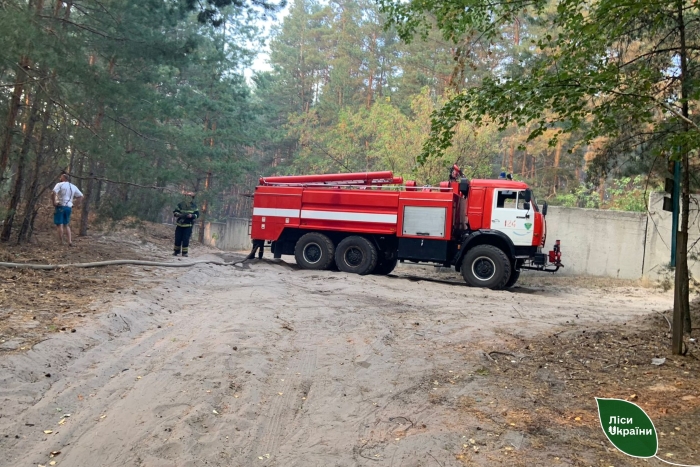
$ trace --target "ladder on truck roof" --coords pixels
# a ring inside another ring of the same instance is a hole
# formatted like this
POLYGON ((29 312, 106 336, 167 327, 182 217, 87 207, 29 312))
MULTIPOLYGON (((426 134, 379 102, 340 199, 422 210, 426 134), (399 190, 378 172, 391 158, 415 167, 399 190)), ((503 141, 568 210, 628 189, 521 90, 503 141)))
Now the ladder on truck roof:
POLYGON ((372 186, 399 185, 391 188, 401 191, 444 192, 453 190, 449 182, 442 182, 437 186, 418 186, 415 181, 409 180, 404 183, 403 177, 394 177, 391 171, 348 173, 313 175, 260 177, 259 186, 277 186, 316 187, 351 188, 356 187, 360 189, 372 186))
POLYGON ((284 176, 262 177, 258 180, 261 186, 273 186, 277 185, 294 186, 330 186, 383 185, 399 185, 403 183, 403 177, 394 177, 392 171, 384 171, 380 172, 372 172, 350 173, 293 176, 284 176))

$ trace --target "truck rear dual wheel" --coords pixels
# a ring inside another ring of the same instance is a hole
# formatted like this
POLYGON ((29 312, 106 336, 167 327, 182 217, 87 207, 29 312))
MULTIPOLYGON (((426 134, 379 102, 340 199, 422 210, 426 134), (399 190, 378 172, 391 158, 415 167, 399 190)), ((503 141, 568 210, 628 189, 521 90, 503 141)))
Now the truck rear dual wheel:
POLYGON ((379 275, 387 275, 391 273, 395 268, 398 262, 398 257, 394 257, 390 259, 384 258, 378 262, 372 274, 379 275))
POLYGON ((492 245, 478 245, 467 252, 462 263, 461 268, 462 275, 468 285, 476 287, 482 287, 497 290, 503 289, 506 285, 511 277, 511 263, 505 253, 500 249, 492 245))
POLYGON ((295 246, 295 258, 298 265, 303 269, 318 270, 324 270, 330 267, 334 259, 335 249, 332 241, 326 235, 316 232, 311 232, 302 236, 297 242, 295 246))
POLYGON ((338 245, 335 251, 335 262, 339 270, 343 272, 354 273, 364 275, 372 273, 377 265, 378 256, 376 247, 366 238, 358 236, 350 236, 342 240, 338 245))

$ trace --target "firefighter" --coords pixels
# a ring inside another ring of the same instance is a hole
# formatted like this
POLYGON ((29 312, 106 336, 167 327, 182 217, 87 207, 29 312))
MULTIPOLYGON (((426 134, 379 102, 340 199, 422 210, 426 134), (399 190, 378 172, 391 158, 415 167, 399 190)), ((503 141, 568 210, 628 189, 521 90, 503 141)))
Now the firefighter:
POLYGON ((195 221, 199 216, 199 212, 195 200, 195 195, 192 193, 186 193, 182 200, 173 212, 174 217, 177 218, 175 234, 174 257, 181 253, 183 257, 188 257, 188 248, 193 226, 195 221))
POLYGON ((450 169, 450 173, 449 180, 452 181, 457 181, 464 177, 463 173, 460 168, 457 164, 454 164, 452 168, 450 169))
POLYGON ((246 259, 254 259, 255 257, 256 252, 257 250, 259 260, 263 258, 264 250, 264 240, 253 240, 253 246, 250 254, 248 255, 246 259))

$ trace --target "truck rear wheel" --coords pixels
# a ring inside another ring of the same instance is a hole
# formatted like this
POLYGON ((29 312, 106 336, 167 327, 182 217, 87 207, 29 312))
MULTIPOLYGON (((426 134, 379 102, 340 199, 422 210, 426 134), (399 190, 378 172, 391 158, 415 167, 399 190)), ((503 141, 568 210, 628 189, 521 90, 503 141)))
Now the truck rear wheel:
POLYGON ((468 285, 476 287, 483 287, 495 290, 503 289, 511 276, 511 264, 505 253, 500 249, 492 245, 478 245, 468 251, 464 258, 461 268, 462 275, 468 285))
POLYGON ((354 273, 364 275, 371 273, 375 268, 377 264, 377 251, 374 245, 370 241, 363 237, 357 236, 350 236, 341 241, 335 251, 335 261, 339 270, 343 272, 354 273))
POLYGON ((510 277, 507 282, 505 286, 505 288, 510 288, 514 286, 518 280, 520 275, 521 270, 513 270, 510 277))
POLYGON ((395 268, 398 262, 398 258, 394 257, 391 259, 382 259, 376 266, 372 274, 381 275, 387 275, 391 273, 395 268))
POLYGON ((334 246, 332 242, 326 235, 316 232, 312 232, 304 235, 298 240, 295 246, 295 258, 298 265, 303 269, 320 270, 324 270, 328 268, 334 259, 334 246))

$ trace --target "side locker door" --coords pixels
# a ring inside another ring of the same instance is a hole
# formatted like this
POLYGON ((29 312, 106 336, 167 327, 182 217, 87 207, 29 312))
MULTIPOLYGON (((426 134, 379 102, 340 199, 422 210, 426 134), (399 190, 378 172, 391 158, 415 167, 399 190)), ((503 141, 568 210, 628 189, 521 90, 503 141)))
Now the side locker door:
POLYGON ((524 191, 511 190, 505 189, 496 189, 494 194, 491 223, 491 229, 498 230, 504 233, 512 240, 514 245, 519 246, 528 246, 532 245, 534 226, 534 213, 530 205, 526 211, 526 204, 524 198, 524 191))

